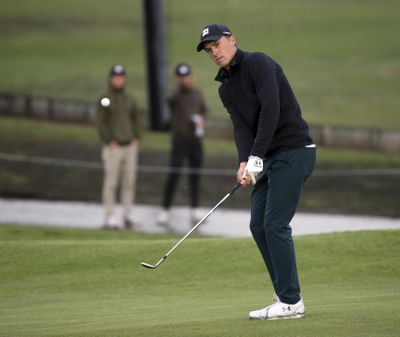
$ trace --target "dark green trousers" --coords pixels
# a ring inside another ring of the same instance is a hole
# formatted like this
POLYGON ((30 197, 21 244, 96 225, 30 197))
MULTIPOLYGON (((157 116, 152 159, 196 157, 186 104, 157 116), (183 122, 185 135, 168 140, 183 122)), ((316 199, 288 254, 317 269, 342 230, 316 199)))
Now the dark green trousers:
POLYGON ((295 213, 305 182, 312 172, 315 164, 316 148, 302 148, 283 152, 264 160, 264 169, 258 178, 253 190, 251 200, 251 217, 250 228, 254 239, 262 255, 276 293, 283 303, 293 304, 300 300, 300 287, 298 277, 293 239, 290 223, 295 213))

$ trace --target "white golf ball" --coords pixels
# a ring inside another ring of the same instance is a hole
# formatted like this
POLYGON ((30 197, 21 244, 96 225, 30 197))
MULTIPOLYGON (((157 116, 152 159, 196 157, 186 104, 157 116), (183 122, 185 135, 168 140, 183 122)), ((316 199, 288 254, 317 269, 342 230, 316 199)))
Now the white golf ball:
POLYGON ((106 107, 110 106, 110 99, 105 97, 106 98, 102 98, 100 103, 102 103, 100 104, 104 107, 106 107))

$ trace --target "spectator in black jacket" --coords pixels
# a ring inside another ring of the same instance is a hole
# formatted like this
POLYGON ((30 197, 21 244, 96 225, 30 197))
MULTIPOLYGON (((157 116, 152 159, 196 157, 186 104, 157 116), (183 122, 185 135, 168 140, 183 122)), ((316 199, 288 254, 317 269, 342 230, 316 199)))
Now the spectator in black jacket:
POLYGON ((313 171, 316 155, 316 147, 309 133, 308 125, 302 117, 301 109, 282 69, 273 59, 261 52, 245 52, 237 48, 236 40, 229 28, 220 24, 211 24, 202 30, 197 51, 205 50, 211 60, 220 67, 216 80, 220 82, 219 93, 222 103, 228 112, 234 126, 234 138, 238 153, 239 165, 236 179, 244 187, 252 183, 254 187, 252 192, 250 229, 263 258, 271 279, 275 292, 272 304, 264 308, 249 312, 249 319, 274 319, 303 317, 305 313, 304 303, 300 295, 300 288, 297 271, 295 253, 290 224, 298 204, 303 188, 304 183, 313 171))
POLYGON ((168 175, 164 191, 162 203, 162 210, 158 218, 158 223, 162 225, 168 225, 170 217, 170 210, 182 167, 185 160, 188 160, 189 168, 193 171, 188 174, 190 189, 190 204, 191 222, 193 226, 201 219, 197 209, 199 203, 200 181, 200 175, 197 171, 202 167, 203 157, 203 148, 202 143, 207 109, 201 91, 194 86, 194 80, 192 75, 190 66, 185 63, 180 63, 175 68, 175 77, 176 85, 167 95, 166 99, 171 111, 172 118, 171 125, 171 147, 170 166, 173 171, 168 175))

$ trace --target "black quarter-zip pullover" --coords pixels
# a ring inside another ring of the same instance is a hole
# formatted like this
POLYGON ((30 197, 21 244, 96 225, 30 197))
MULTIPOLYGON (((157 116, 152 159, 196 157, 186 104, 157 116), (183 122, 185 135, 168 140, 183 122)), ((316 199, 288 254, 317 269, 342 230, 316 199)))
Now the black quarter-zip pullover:
POLYGON ((234 131, 234 137, 238 153, 239 162, 247 161, 250 154, 262 158, 269 157, 283 151, 300 148, 313 143, 308 126, 301 114, 301 109, 282 69, 273 59, 261 52, 245 52, 238 49, 228 69, 224 68, 220 69, 215 79, 221 83, 219 90, 220 99, 227 110, 233 123, 234 131))

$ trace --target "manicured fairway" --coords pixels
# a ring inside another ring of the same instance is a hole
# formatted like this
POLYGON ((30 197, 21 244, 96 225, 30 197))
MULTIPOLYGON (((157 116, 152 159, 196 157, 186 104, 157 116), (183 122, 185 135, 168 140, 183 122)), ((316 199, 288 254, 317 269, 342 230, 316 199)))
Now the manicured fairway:
POLYGON ((153 264, 176 241, 176 237, 152 236, 102 231, 24 228, 9 226, 0 226, 0 336, 122 336, 324 336, 398 336, 400 310, 398 305, 400 298, 400 231, 363 232, 302 237, 296 239, 297 251, 303 295, 306 303, 307 317, 300 320, 265 322, 247 320, 248 311, 266 305, 270 300, 272 290, 255 246, 250 239, 190 238, 155 271, 147 270, 139 266, 142 260, 153 264))

